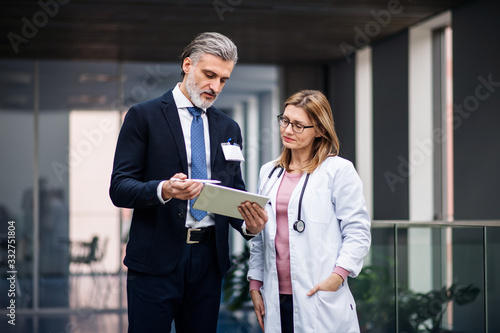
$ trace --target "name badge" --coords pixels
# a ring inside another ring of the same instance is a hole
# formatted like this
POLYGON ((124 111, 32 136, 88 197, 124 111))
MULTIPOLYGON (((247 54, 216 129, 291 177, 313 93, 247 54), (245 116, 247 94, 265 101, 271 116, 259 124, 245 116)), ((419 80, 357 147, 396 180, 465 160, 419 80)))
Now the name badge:
POLYGON ((245 160, 240 147, 238 144, 225 143, 221 143, 221 144, 225 159, 228 161, 240 161, 240 162, 245 160))

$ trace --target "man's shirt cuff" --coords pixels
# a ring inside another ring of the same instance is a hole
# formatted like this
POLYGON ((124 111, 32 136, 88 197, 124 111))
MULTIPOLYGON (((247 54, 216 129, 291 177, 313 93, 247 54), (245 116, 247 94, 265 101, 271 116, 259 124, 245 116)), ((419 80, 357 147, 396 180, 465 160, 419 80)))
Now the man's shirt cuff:
POLYGON ((161 181, 158 186, 157 189, 157 196, 161 204, 165 204, 171 200, 172 198, 165 200, 162 197, 162 191, 163 183, 166 181, 161 181))

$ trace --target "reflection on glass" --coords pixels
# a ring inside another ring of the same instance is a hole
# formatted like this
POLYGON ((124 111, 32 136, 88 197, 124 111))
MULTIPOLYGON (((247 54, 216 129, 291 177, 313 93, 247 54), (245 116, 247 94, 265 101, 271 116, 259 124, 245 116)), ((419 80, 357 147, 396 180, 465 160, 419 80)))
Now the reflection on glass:
MULTIPOLYGON (((484 331, 484 306, 483 245, 483 228, 453 227, 452 248, 454 252, 453 256, 452 285, 446 285, 450 279, 446 276, 449 266, 446 259, 449 246, 446 236, 450 228, 412 228, 408 225, 397 229, 377 228, 372 230, 373 240, 372 250, 373 263, 364 267, 359 276, 349 282, 355 298, 362 332, 403 332, 407 333, 426 332, 444 333, 449 332, 474 332, 484 331), (413 261, 431 267, 431 274, 426 277, 420 272, 409 269, 410 265, 409 260, 410 254, 413 261), (423 290, 423 283, 411 283, 417 279, 425 279, 428 286, 423 290), (397 237, 394 249, 394 233, 397 237), (394 258, 397 258, 395 273, 394 258), (397 273, 397 280, 393 279, 397 273)), ((493 230, 490 247, 495 249, 494 236, 493 230)))
POLYGON ((453 242, 452 246, 453 256, 453 283, 465 286, 471 285, 479 289, 479 292, 474 300, 466 304, 461 304, 456 301, 451 304, 452 313, 452 327, 448 327, 449 330, 464 332, 485 332, 485 323, 484 316, 486 312, 484 305, 485 298, 484 289, 485 273, 484 260, 484 249, 483 244, 484 240, 482 227, 475 228, 469 227, 455 227, 452 231, 452 236, 453 242))
MULTIPOLYGON (((113 63, 92 62, 42 61, 40 67, 39 164, 39 171, 48 195, 40 198, 40 205, 46 203, 48 213, 40 221, 39 285, 40 307, 72 308, 109 308, 105 300, 111 299, 107 281, 113 278, 106 273, 116 272, 119 265, 119 246, 115 244, 118 234, 117 208, 110 213, 102 208, 110 206, 107 189, 111 167, 112 153, 109 148, 114 145, 119 121, 110 109, 112 101, 116 99, 119 79, 117 65, 113 63), (75 113, 74 109, 82 110, 75 113)), ((118 307, 117 302, 113 302, 112 307, 118 307)))
POLYGON ((33 257, 33 223, 34 215, 33 210, 34 188, 33 167, 34 135, 33 90, 34 85, 33 78, 34 65, 32 61, 15 61, 1 60, 0 66, 0 134, 0 197, 0 308, 5 309, 12 298, 7 295, 15 292, 15 305, 17 309, 33 307, 32 269, 33 257), (15 270, 17 273, 13 289, 7 279, 9 270, 8 263, 8 221, 13 221, 12 225, 15 229, 15 244, 9 244, 15 246, 15 270))
POLYGON ((117 274, 120 269, 120 240, 119 210, 113 206, 108 194, 115 145, 120 123, 120 115, 118 111, 72 110, 69 115, 69 123, 70 131, 69 148, 75 158, 70 159, 69 167, 71 171, 69 176, 70 190, 70 210, 71 216, 69 222, 72 253, 70 271, 72 276, 71 283, 71 307, 88 307, 101 308, 118 307, 117 274))
POLYGON ((500 318, 498 314, 500 311, 500 265, 497 264, 500 257, 500 227, 486 227, 486 243, 487 249, 486 251, 487 255, 486 259, 487 267, 487 283, 488 287, 487 292, 487 308, 488 328, 489 332, 500 332, 500 318))
POLYGON ((358 277, 349 280, 349 285, 357 305, 358 316, 362 332, 394 332, 396 328, 395 309, 395 291, 394 262, 394 231, 390 228, 378 228, 372 230, 371 263, 363 268, 358 277))

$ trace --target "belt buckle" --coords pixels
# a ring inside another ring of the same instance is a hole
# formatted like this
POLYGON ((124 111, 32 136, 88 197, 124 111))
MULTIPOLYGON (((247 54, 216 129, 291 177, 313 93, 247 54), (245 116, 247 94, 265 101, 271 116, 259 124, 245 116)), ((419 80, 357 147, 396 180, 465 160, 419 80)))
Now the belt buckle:
POLYGON ((191 232, 196 231, 201 231, 201 229, 195 228, 189 228, 187 234, 186 243, 189 244, 196 244, 200 242, 198 241, 192 241, 191 238, 191 232))

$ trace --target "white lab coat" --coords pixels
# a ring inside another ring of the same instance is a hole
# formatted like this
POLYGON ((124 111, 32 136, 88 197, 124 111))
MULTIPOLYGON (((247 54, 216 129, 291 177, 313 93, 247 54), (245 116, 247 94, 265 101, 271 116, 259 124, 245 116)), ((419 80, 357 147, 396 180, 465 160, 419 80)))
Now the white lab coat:
MULTIPOLYGON (((360 332, 356 311, 356 306, 346 279, 337 292, 319 291, 311 297, 305 295, 308 291, 331 274, 337 265, 342 267, 350 272, 349 277, 356 277, 361 270, 364 256, 368 253, 371 241, 370 220, 365 206, 361 181, 351 162, 337 156, 328 158, 311 174, 305 190, 302 205, 301 219, 305 222, 305 230, 301 233, 294 230, 293 225, 297 218, 298 202, 306 175, 302 176, 291 196, 288 208, 290 259, 294 313, 294 333, 327 333, 337 332, 341 333, 360 332)), ((278 280, 277 276, 275 238, 276 234, 276 195, 283 176, 277 177, 281 169, 277 169, 269 180, 268 176, 274 166, 274 162, 269 162, 261 168, 259 182, 259 192, 270 197, 270 201, 266 206, 269 219, 263 231, 252 240, 248 278, 263 281, 261 292, 264 299, 265 311, 264 324, 266 333, 281 332, 278 280)))

